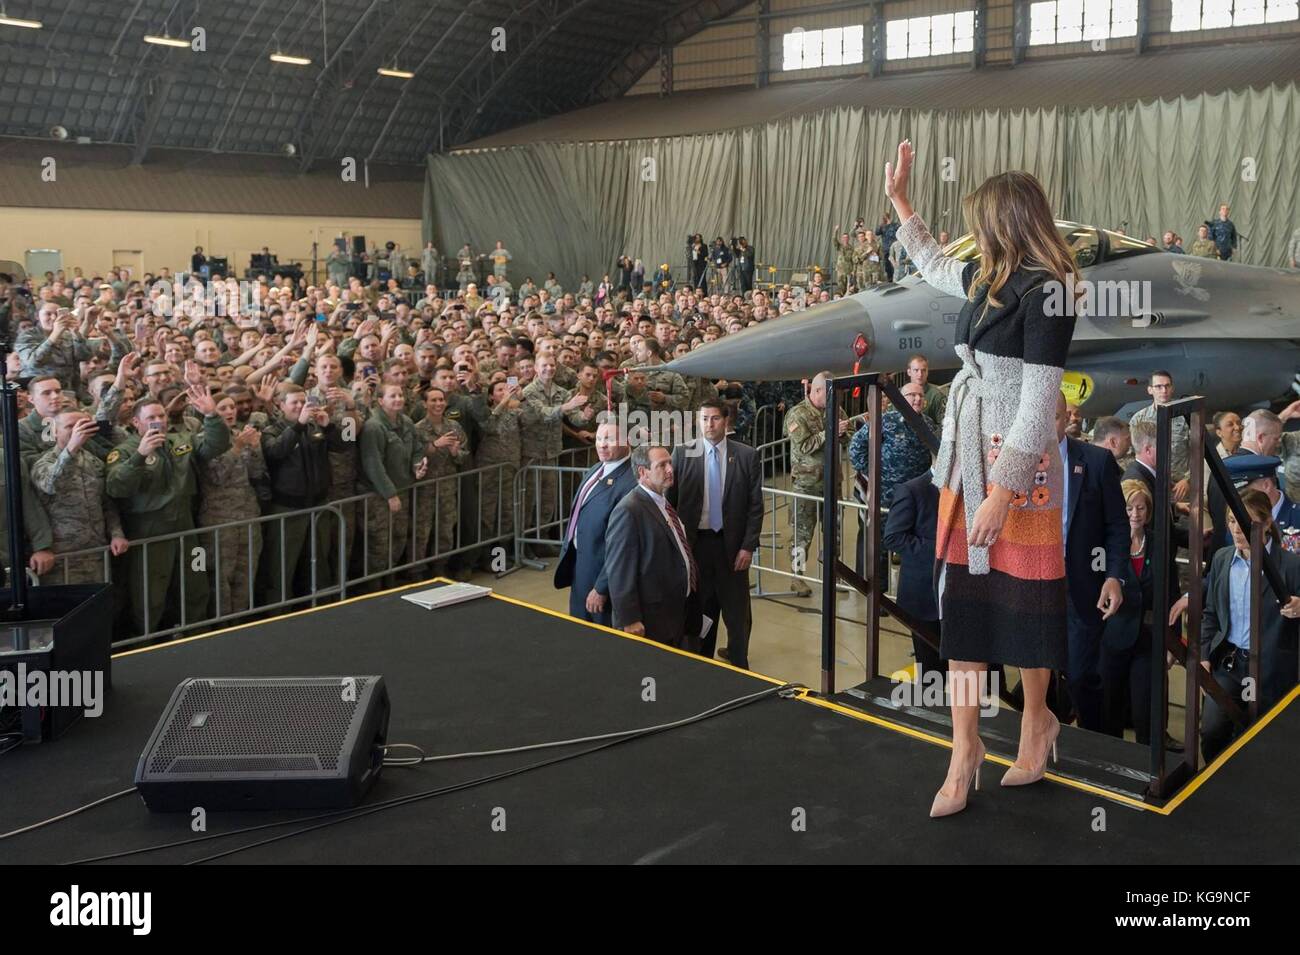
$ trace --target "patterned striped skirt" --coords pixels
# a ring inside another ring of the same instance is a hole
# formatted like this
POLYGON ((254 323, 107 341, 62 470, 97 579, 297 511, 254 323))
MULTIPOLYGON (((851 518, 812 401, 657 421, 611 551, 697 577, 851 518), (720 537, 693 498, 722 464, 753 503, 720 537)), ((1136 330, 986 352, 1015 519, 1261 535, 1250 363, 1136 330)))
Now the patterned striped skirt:
POLYGON ((969 573, 965 509, 961 494, 945 487, 940 492, 937 532, 936 580, 940 581, 941 652, 944 659, 1063 670, 1067 663, 1066 589, 1060 503, 1052 500, 1046 489, 1015 499, 1001 532, 989 551, 989 574, 969 573))

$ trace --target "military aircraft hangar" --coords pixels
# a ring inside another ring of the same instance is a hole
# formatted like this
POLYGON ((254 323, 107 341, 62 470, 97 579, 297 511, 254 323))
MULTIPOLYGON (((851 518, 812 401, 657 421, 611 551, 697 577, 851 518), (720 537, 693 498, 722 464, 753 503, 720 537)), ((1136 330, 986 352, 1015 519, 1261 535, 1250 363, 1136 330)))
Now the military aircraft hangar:
MULTIPOLYGON (((268 894, 154 875, 93 884, 32 869, 18 923, 131 926, 137 934, 244 931, 268 917, 267 900, 339 903, 364 890, 324 866, 367 864, 393 897, 419 892, 391 864, 999 864, 1002 872, 942 898, 964 916, 1005 908, 1013 928, 1266 925, 1286 910, 1267 870, 1230 866, 1300 861, 1294 824, 1300 657, 1300 18, 1293 0, 5 0, 0 1, 0 432, 4 486, 0 666, 0 863, 311 864, 268 894), (1039 865, 1126 865, 1126 879, 1042 880, 1039 865)), ((886 870, 874 891, 886 903, 913 903, 909 872, 886 870)))

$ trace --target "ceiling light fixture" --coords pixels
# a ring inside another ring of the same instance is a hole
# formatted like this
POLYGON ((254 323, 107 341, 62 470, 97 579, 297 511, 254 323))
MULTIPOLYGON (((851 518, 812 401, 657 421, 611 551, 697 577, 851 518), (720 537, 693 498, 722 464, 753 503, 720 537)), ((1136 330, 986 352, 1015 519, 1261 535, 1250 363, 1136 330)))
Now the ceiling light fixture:
POLYGON ((272 62, 301 66, 306 66, 311 64, 312 60, 309 58, 285 54, 278 51, 271 54, 269 58, 272 62))
POLYGON ((415 73, 408 71, 400 70, 396 68, 391 68, 381 67, 376 71, 380 75, 404 79, 410 79, 414 78, 415 73))
POLYGON ((144 42, 157 45, 162 45, 177 48, 190 48, 190 41, 179 38, 172 38, 165 34, 161 36, 155 35, 144 35, 144 42))
POLYGON ((34 29, 40 29, 44 26, 41 21, 22 19, 9 17, 3 9, 0 9, 0 26, 7 26, 19 28, 34 29))

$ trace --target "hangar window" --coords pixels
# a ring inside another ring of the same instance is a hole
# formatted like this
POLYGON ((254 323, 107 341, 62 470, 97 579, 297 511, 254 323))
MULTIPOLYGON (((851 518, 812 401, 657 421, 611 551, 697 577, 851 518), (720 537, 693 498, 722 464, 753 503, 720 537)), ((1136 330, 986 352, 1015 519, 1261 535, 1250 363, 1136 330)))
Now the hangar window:
POLYGON ((973 51, 974 25, 974 11, 964 11, 953 13, 917 17, 888 21, 886 25, 886 59, 891 60, 969 52, 973 51))
POLYGON ((1031 45, 1041 45, 1089 41, 1110 38, 1135 36, 1137 27, 1137 0, 1044 0, 1030 4, 1029 41, 1031 45))
POLYGON ((864 58, 863 49, 864 28, 861 24, 821 30, 805 30, 798 28, 783 36, 783 69, 787 71, 862 63, 864 58))
POLYGON ((1300 16, 1296 0, 1173 0, 1170 25, 1171 32, 1177 32, 1281 22, 1297 20, 1300 16))

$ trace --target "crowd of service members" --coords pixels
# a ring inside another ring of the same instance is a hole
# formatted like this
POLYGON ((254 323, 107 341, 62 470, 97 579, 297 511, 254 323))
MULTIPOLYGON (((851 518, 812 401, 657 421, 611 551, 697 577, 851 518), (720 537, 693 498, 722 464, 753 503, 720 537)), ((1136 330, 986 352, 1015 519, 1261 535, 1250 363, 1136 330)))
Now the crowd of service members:
MULTIPOLYGON (((597 413, 610 407, 689 418, 709 397, 726 401, 734 429, 751 441, 757 407, 771 405, 779 414, 803 399, 803 384, 694 380, 652 367, 702 344, 803 307, 786 288, 723 298, 668 284, 659 293, 623 288, 600 304, 551 286, 489 301, 469 282, 464 289, 404 288, 389 278, 299 288, 276 276, 249 289, 222 277, 148 275, 135 282, 118 270, 87 276, 79 269, 0 284, 0 316, 15 336, 6 375, 20 386, 20 439, 28 546, 23 560, 42 583, 104 581, 110 564, 122 595, 118 635, 149 632, 280 603, 331 585, 342 572, 376 585, 394 580, 386 571, 423 561, 418 574, 449 571, 463 577, 494 562, 489 543, 509 543, 514 535, 513 481, 527 464, 584 464, 592 458, 597 413), (319 516, 249 521, 339 503, 319 516), (197 532, 139 548, 133 541, 197 532), (603 371, 640 366, 608 381, 603 371), (457 550, 451 565, 430 558, 457 550)), ((549 475, 527 487, 526 512, 537 527, 558 520, 562 487, 549 475)))
MULTIPOLYGON (((901 269, 890 221, 858 235, 883 258, 847 259, 839 287, 782 288, 712 296, 670 279, 593 295, 526 283, 508 296, 505 262, 496 263, 489 299, 469 280, 456 290, 385 277, 295 288, 286 278, 262 279, 250 296, 232 280, 196 277, 56 274, 0 285, 0 312, 15 336, 6 377, 20 384, 20 449, 27 548, 22 560, 42 583, 103 581, 107 547, 120 598, 119 634, 150 632, 234 612, 271 607, 336 583, 341 573, 375 586, 396 581, 392 569, 412 565, 411 578, 494 567, 491 546, 514 535, 513 480, 522 466, 593 463, 598 416, 604 410, 668 412, 689 421, 713 398, 726 410, 728 435, 743 444, 788 437, 792 489, 820 496, 824 405, 820 380, 762 382, 692 379, 655 367, 708 342, 801 309, 901 269), (767 405, 782 418, 780 432, 753 434, 756 409, 767 405), (194 534, 142 547, 132 541, 189 531, 194 534), (309 516, 294 513, 332 503, 338 507, 309 516)), ((1088 728, 1117 733, 1130 724, 1144 740, 1152 626, 1150 616, 1155 405, 1175 398, 1172 377, 1158 371, 1151 376, 1152 404, 1127 423, 1108 417, 1094 423, 1090 443, 1126 466, 1102 467, 1096 455, 1080 463, 1081 507, 1098 512, 1066 529, 1087 528, 1108 558, 1106 570, 1070 558, 1072 673, 1061 674, 1058 710, 1088 728), (1093 586, 1123 593, 1122 609, 1104 615, 1087 596, 1093 586)), ((1261 507, 1288 575, 1300 534, 1292 496, 1300 493, 1300 435, 1283 430, 1299 403, 1280 411, 1216 415, 1214 439, 1251 506, 1261 507)), ((1202 640, 1215 680, 1238 696, 1251 644, 1239 591, 1246 548, 1217 488, 1206 481, 1210 546, 1202 640)), ((922 526, 930 455, 895 408, 882 421, 881 503, 890 510, 885 543, 904 557, 924 553, 924 535, 899 523, 911 513, 922 526)), ((1295 625, 1265 599, 1263 699, 1274 699, 1295 681, 1295 625)), ((538 528, 561 524, 574 484, 548 473, 527 485, 521 519, 538 528)), ((937 432, 945 400, 919 354, 910 359, 902 394, 937 432)), ((818 507, 796 501, 790 559, 797 570, 811 548, 818 507)), ((1172 494, 1183 516, 1190 510, 1186 426, 1175 428, 1172 494)), ((863 470, 868 432, 862 418, 845 418, 843 436, 850 461, 863 470)), ((1207 704, 1206 753, 1223 748, 1234 725, 1211 700, 1207 704)), ((1064 406, 1062 455, 1083 435, 1078 410, 1064 406)), ((942 664, 918 638, 917 659, 931 667, 942 664)))

